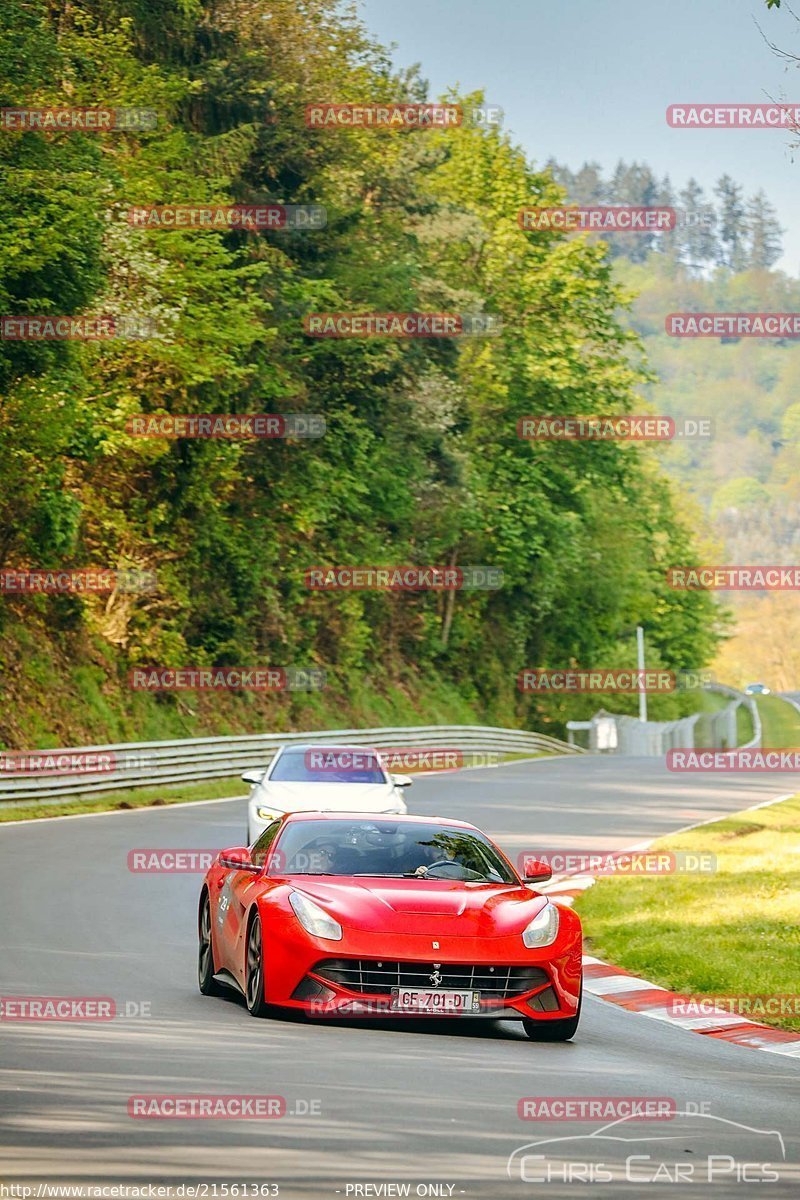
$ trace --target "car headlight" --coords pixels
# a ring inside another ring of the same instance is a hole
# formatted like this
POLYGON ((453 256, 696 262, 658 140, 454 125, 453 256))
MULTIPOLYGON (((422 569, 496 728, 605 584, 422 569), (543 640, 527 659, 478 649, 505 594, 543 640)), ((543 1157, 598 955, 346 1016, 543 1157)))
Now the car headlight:
POLYGON ((556 906, 548 901, 544 907, 529 924, 523 932, 522 939, 527 948, 537 948, 547 946, 553 943, 558 933, 559 925, 559 912, 556 906))
POLYGON ((313 936, 329 940, 339 941, 343 935, 342 927, 334 918, 311 899, 297 892, 290 892, 289 901, 297 917, 304 929, 313 936))
POLYGON ((281 813, 268 807, 258 806, 256 808, 256 814, 259 819, 267 821, 271 821, 281 816, 281 813))

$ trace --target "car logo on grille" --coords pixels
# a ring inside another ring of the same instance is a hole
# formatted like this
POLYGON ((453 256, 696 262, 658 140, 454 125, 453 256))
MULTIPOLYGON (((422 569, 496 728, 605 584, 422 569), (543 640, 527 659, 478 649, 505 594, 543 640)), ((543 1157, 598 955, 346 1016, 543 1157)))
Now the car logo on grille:
POLYGON ((440 964, 435 964, 434 970, 429 977, 431 984, 435 987, 440 986, 443 980, 443 978, 438 969, 440 964))

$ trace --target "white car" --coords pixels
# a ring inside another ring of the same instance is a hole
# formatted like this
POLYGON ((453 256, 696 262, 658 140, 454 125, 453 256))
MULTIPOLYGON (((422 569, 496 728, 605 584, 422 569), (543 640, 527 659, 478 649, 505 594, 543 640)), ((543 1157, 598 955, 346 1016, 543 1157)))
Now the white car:
POLYGON ((377 750, 357 746, 337 745, 317 746, 309 744, 280 747, 267 770, 249 770, 242 775, 243 780, 252 786, 248 807, 248 845, 252 845, 273 820, 287 812, 306 811, 331 811, 402 814, 407 812, 402 790, 414 782, 408 775, 392 775, 386 769, 377 750))

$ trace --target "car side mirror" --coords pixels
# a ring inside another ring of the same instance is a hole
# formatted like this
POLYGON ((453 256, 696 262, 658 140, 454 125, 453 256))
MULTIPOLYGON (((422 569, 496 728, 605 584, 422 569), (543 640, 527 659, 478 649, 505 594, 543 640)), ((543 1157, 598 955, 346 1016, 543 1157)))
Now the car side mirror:
POLYGON ((251 854, 248 847, 238 846, 221 851, 219 857, 219 862, 221 866, 229 868, 247 871, 255 873, 259 872, 261 868, 252 862, 251 854))
POLYGON ((248 770, 241 775, 241 780, 254 786, 255 786, 261 783, 267 770, 248 770))
POLYGON ((402 774, 394 774, 391 776, 392 781, 395 786, 403 788, 411 786, 413 784, 413 780, 410 776, 402 774))
POLYGON ((540 883, 549 881, 552 877, 552 871, 549 864, 534 858, 530 858, 525 860, 524 869, 524 878, 526 882, 533 883, 540 883))

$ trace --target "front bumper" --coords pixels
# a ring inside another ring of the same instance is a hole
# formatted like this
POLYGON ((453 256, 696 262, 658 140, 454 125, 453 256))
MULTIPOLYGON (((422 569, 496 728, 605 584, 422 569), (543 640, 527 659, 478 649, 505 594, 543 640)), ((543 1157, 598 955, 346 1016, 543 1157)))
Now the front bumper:
POLYGON ((405 933, 389 935, 347 930, 341 942, 332 942, 310 936, 291 918, 274 922, 268 935, 266 973, 266 1002, 322 1017, 341 1016, 423 1017, 440 1015, 429 1011, 403 1011, 392 1009, 392 985, 432 987, 427 978, 438 967, 443 990, 475 988, 480 994, 480 1009, 463 1014, 474 1018, 558 1020, 575 1016, 578 1008, 582 965, 582 940, 579 920, 571 910, 562 910, 562 924, 554 945, 538 950, 526 950, 519 935, 487 938, 440 936, 435 950, 431 936, 405 933), (511 983, 507 989, 488 981, 501 973, 511 983), (362 974, 340 965, 362 963, 362 974), (474 968, 473 982, 463 974, 474 968))

